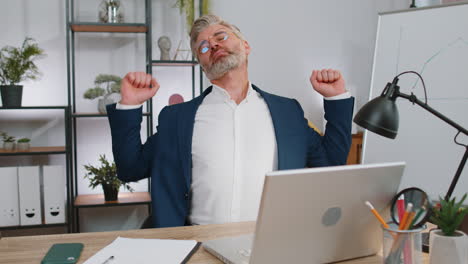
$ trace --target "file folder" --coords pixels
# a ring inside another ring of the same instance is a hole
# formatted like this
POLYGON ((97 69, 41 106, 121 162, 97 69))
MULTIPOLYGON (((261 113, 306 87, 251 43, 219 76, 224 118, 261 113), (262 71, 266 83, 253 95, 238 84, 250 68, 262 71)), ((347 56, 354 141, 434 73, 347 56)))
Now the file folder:
POLYGON ((43 176, 43 186, 44 204, 44 208, 45 224, 50 224, 65 223, 65 218, 66 185, 65 181, 66 177, 64 170, 64 167, 60 165, 56 166, 47 165, 49 166, 43 166, 42 174, 43 176))
POLYGON ((40 195, 40 189, 39 166, 26 166, 24 167, 18 167, 18 178, 19 194, 20 216, 20 225, 38 225, 42 224, 41 208, 40 195))
POLYGON ((18 186, 18 182, 17 167, 0 167, 0 177, 1 181, 0 188, 0 226, 18 226, 20 222, 19 221, 19 209, 18 186))

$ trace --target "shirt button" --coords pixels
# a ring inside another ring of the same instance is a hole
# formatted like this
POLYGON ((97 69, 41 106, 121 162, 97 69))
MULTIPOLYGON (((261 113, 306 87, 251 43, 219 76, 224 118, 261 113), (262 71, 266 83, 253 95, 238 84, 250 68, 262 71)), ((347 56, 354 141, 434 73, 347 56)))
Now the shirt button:
POLYGON ((189 194, 187 193, 186 192, 184 196, 186 201, 187 200, 189 199, 189 194))

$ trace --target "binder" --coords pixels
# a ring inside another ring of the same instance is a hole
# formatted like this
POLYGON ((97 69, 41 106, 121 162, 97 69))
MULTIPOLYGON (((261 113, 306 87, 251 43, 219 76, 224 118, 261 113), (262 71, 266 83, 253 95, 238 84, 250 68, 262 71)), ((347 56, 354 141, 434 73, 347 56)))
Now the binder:
POLYGON ((17 167, 0 167, 0 177, 1 181, 0 188, 0 226, 18 226, 20 222, 19 219, 19 209, 18 186, 18 182, 17 167))
POLYGON ((44 208, 45 224, 50 224, 65 223, 65 202, 66 186, 65 182, 66 176, 64 172, 64 167, 59 165, 55 166, 47 165, 49 166, 43 166, 42 174, 43 176, 43 186, 44 204, 44 208))
POLYGON ((24 167, 18 167, 18 178, 19 194, 20 216, 20 225, 38 225, 42 224, 41 208, 40 195, 40 189, 39 166, 26 166, 24 167))

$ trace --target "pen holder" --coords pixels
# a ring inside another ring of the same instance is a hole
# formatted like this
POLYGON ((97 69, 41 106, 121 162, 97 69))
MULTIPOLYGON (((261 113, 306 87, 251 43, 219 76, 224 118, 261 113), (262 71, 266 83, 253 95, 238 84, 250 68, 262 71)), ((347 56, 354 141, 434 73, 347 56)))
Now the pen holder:
POLYGON ((417 229, 405 230, 398 230, 398 226, 392 223, 389 223, 389 228, 382 227, 383 229, 383 264, 422 264, 422 237, 421 233, 425 228, 425 226, 417 229))

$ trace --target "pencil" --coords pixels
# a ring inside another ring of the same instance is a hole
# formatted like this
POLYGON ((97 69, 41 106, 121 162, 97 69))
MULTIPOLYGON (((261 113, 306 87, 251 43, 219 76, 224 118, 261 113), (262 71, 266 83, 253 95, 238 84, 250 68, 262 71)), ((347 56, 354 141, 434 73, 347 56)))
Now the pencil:
POLYGON ((404 230, 405 226, 406 227, 411 210, 412 212, 413 205, 412 203, 408 203, 405 213, 403 216, 402 220, 400 221, 399 230, 404 230))
POLYGON ((389 226, 388 225, 380 215, 375 209, 369 201, 366 201, 365 204, 369 207, 371 211, 382 225, 386 228, 389 229, 389 226))

